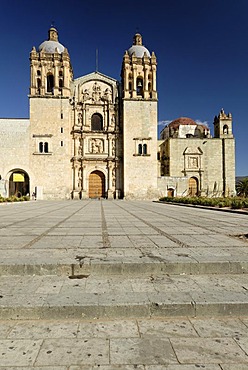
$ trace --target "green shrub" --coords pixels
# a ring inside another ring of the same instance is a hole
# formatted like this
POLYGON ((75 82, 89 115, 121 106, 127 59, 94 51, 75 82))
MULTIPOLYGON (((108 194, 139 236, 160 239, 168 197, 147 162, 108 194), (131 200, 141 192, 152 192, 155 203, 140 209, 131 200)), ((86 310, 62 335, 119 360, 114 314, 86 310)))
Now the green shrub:
POLYGON ((171 203, 171 202, 175 203, 188 204, 199 205, 213 207, 217 207, 221 208, 226 207, 230 207, 234 209, 248 208, 248 198, 238 198, 240 197, 225 198, 221 197, 217 198, 195 197, 164 197, 159 200, 163 201, 171 203))

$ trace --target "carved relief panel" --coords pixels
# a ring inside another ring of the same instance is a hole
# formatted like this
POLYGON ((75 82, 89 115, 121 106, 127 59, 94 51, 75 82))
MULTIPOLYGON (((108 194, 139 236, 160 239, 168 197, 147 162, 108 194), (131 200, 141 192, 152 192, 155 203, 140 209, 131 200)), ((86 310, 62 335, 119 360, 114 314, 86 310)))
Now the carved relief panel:
POLYGON ((104 153, 104 140, 99 138, 93 138, 89 140, 89 149, 88 147, 89 153, 96 154, 100 154, 104 153))

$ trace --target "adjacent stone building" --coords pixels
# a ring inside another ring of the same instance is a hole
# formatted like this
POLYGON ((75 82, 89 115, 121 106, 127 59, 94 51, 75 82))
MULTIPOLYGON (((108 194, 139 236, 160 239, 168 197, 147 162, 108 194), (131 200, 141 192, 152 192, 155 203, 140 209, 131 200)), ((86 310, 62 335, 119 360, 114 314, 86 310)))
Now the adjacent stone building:
POLYGON ((31 194, 35 192, 38 199, 75 199, 96 198, 155 199, 162 195, 200 195, 213 196, 234 194, 235 186, 234 139, 232 133, 232 118, 230 114, 225 115, 223 109, 214 122, 215 131, 213 139, 208 128, 187 118, 176 119, 161 132, 161 141, 157 141, 157 108, 158 102, 156 82, 157 61, 154 52, 150 53, 144 45, 140 33, 134 36, 133 45, 124 53, 121 70, 121 82, 98 72, 94 72, 75 79, 68 51, 59 41, 57 30, 53 27, 49 29, 48 40, 41 43, 38 50, 34 46, 30 54, 31 81, 29 98, 30 106, 30 119, 0 119, 0 192, 3 196, 31 194))

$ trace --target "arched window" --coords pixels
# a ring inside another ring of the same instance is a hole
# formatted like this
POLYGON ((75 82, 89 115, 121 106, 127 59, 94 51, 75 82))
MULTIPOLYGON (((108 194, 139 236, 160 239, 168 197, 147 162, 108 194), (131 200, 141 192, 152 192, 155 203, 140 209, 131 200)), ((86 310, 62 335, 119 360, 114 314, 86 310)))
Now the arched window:
POLYGON ((44 147, 43 142, 40 142, 39 145, 39 152, 42 153, 43 153, 44 147))
POLYGON ((223 134, 228 134, 228 125, 224 125, 223 128, 223 134))
POLYGON ((137 95, 138 96, 142 96, 143 98, 143 79, 139 77, 138 77, 136 82, 137 86, 137 91, 136 89, 137 95))
POLYGON ((37 80, 37 91, 39 95, 40 93, 41 84, 41 80, 39 77, 37 80))
POLYGON ((54 87, 54 76, 52 74, 48 74, 47 77, 47 92, 49 93, 53 93, 54 87))
POLYGON ((45 142, 44 145, 44 152, 47 153, 48 153, 48 142, 45 142))
POLYGON ((138 144, 138 154, 141 155, 142 155, 142 144, 138 144))
POLYGON ((37 75, 40 76, 41 76, 41 71, 39 70, 37 70, 37 75))
POLYGON ((143 144, 143 155, 147 155, 147 144, 143 144))
POLYGON ((102 131, 103 129, 103 119, 101 115, 97 113, 96 113, 92 115, 91 120, 91 130, 94 131, 102 131))
POLYGON ((150 99, 152 96, 152 86, 150 81, 148 84, 148 88, 150 99))

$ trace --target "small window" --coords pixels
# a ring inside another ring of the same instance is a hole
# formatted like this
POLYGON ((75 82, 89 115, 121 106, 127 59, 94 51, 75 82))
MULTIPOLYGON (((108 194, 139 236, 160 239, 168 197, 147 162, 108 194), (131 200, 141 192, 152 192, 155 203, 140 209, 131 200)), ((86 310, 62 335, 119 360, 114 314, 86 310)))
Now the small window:
POLYGON ((39 70, 37 70, 37 75, 40 76, 41 76, 41 71, 39 70))
POLYGON ((47 153, 48 153, 48 142, 45 142, 44 145, 44 152, 47 153))
POLYGON ((61 133, 65 132, 64 131, 63 127, 61 127, 61 133))
POLYGON ((63 113, 61 111, 61 119, 63 119, 63 113))
POLYGON ((42 153, 43 153, 44 147, 43 142, 40 142, 39 145, 39 152, 42 153))
POLYGON ((61 147, 65 146, 64 145, 63 141, 61 141, 61 147))
POLYGON ((138 154, 141 155, 142 155, 142 144, 138 144, 138 154))
POLYGON ((143 144, 143 155, 147 155, 147 144, 143 144))

